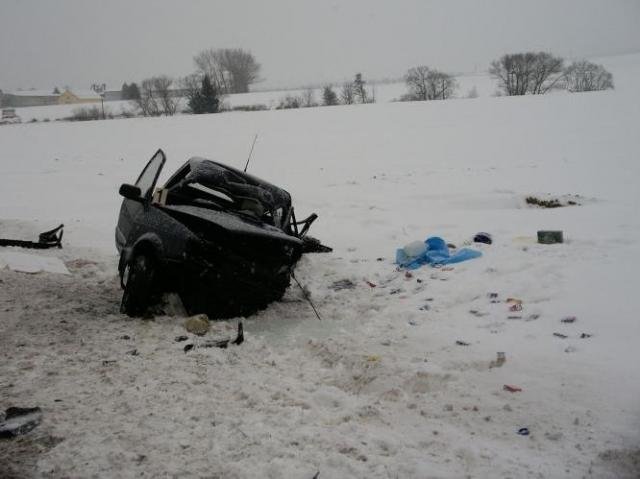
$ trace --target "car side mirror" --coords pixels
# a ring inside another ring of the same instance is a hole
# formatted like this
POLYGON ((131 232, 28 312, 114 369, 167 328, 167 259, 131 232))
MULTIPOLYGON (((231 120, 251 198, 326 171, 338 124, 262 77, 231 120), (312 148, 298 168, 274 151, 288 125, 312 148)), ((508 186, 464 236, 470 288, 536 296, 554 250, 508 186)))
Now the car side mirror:
POLYGON ((119 194, 125 198, 136 201, 142 201, 140 188, 138 186, 127 184, 122 184, 119 189, 119 194))

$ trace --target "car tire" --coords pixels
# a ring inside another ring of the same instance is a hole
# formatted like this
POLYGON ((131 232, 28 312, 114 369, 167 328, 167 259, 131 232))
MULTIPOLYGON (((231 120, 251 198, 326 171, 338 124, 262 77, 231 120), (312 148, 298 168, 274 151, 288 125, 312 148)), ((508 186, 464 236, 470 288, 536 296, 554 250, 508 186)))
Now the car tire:
POLYGON ((136 255, 127 266, 123 274, 124 290, 121 303, 121 312, 131 317, 142 316, 151 304, 153 295, 156 276, 156 265, 152 258, 146 254, 142 253, 136 255))

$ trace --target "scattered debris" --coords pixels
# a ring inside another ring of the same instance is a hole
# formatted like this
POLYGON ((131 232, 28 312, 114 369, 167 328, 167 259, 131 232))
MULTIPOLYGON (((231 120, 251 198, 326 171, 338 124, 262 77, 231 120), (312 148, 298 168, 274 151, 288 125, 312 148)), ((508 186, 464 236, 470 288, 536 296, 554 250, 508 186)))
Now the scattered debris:
POLYGON ((184 335, 179 336, 175 337, 175 342, 182 342, 187 340, 188 338, 188 336, 184 335))
POLYGON ((517 434, 520 435, 525 436, 529 436, 530 434, 530 432, 528 428, 524 427, 519 429, 518 428, 517 434))
POLYGON ((418 241, 411 243, 396 251, 396 263, 402 268, 406 268, 410 270, 416 269, 426 264, 433 266, 456 263, 480 257, 482 253, 475 250, 465 248, 458 250, 452 254, 450 253, 446 243, 441 237, 429 237, 423 242, 418 241))
POLYGON ((123 335, 119 337, 119 339, 124 340, 129 340, 132 338, 128 335, 123 335))
POLYGON ((487 295, 489 299, 494 299, 498 298, 498 293, 494 292, 489 292, 491 293, 487 293, 489 294, 487 295))
POLYGON ((134 350, 127 351, 126 355, 127 354, 133 356, 139 356, 139 353, 137 349, 132 349, 134 350))
POLYGON ((17 407, 9 407, 0 417, 0 438, 12 438, 26 433, 32 430, 40 424, 42 419, 42 412, 40 407, 27 408, 17 407))
POLYGON ((511 315, 507 316, 507 319, 512 320, 517 320, 522 319, 522 316, 520 315, 511 315))
POLYGON ((538 243, 543 244, 552 244, 563 243, 563 232, 561 231, 541 230, 537 232, 538 243))
POLYGON ((490 234, 485 232, 479 232, 474 236, 473 241, 477 243, 492 244, 492 238, 490 234))
POLYGON ((103 360, 102 363, 103 366, 108 366, 117 362, 116 360, 103 360))
POLYGON ((591 338, 592 336, 592 334, 584 333, 583 332, 580 336, 580 340, 581 339, 591 338))
POLYGON ((566 339, 568 336, 564 334, 556 332, 555 333, 554 331, 553 336, 563 339, 566 339))
MULTIPOLYGON (((244 342, 244 338, 243 325, 241 321, 238 324, 237 334, 235 339, 233 341, 229 338, 220 340, 211 340, 198 344, 198 348, 217 348, 226 349, 230 343, 234 345, 239 345, 244 342)), ((186 344, 183 349, 186 354, 188 352, 194 348, 194 344, 186 344)))
POLYGON ((521 303, 515 303, 517 304, 513 304, 509 307, 509 311, 514 312, 522 311, 523 309, 523 307, 521 303))
POLYGON ((531 321, 539 319, 540 315, 541 314, 534 313, 532 314, 530 314, 526 319, 527 321, 531 321))
POLYGON ((572 353, 576 351, 577 350, 576 348, 572 346, 568 346, 564 351, 566 353, 572 353))
POLYGON ((563 323, 573 323, 575 322, 577 318, 574 316, 569 316, 562 318, 560 321, 563 323))
POLYGON ((497 356, 495 361, 491 361, 489 368, 501 367, 506 361, 506 354, 503 352, 497 352, 497 356))
POLYGON ((456 345, 463 346, 468 346, 471 344, 469 343, 461 340, 457 340, 456 343, 456 345))
POLYGON ((517 386, 505 384, 503 387, 503 390, 513 393, 520 392, 522 392, 522 388, 521 388, 517 386))
POLYGON ((200 336, 205 335, 210 329, 210 322, 208 316, 205 314, 198 314, 187 319, 184 324, 185 329, 189 332, 200 336))
POLYGON ((24 248, 39 249, 44 249, 57 247, 58 248, 62 248, 61 242, 64 230, 63 231, 64 225, 62 224, 58 226, 58 227, 40 234, 38 242, 10 239, 0 239, 0 246, 15 246, 24 248))
POLYGON ((340 280, 336 281, 329 286, 329 290, 330 289, 334 291, 337 291, 349 289, 354 289, 357 285, 350 280, 348 279, 342 279, 344 280, 340 280))
POLYGON ((413 278, 413 274, 409 271, 405 271, 405 275, 404 273, 405 278, 409 279, 413 278))
POLYGON ((376 288, 377 286, 376 284, 370 281, 366 280, 365 279, 366 284, 367 284, 372 288, 376 288))
MULTIPOLYGON (((549 199, 542 199, 538 197, 534 196, 528 196, 525 200, 527 204, 533 206, 543 208, 555 208, 580 205, 575 199, 566 200, 566 194, 564 200, 553 197, 549 197, 549 199)), ((578 195, 574 195, 573 198, 582 198, 578 195)))
POLYGON ((522 300, 517 298, 516 298, 511 297, 507 298, 505 302, 509 304, 522 304, 523 302, 522 300))

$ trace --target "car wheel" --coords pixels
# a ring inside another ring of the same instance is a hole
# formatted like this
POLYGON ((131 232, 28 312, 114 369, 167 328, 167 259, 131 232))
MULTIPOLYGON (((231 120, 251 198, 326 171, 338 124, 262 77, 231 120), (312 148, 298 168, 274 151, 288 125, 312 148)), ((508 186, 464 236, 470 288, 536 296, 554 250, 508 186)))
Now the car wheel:
POLYGON ((143 253, 135 256, 131 262, 126 267, 123 276, 124 291, 120 308, 121 312, 130 316, 139 316, 143 315, 152 302, 153 295, 156 276, 156 267, 152 258, 143 253))

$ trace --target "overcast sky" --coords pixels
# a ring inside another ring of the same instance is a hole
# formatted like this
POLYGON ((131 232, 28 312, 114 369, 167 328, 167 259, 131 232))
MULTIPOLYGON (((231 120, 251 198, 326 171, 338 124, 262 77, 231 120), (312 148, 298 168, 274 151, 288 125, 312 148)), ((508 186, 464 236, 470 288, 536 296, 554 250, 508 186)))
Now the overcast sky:
POLYGON ((205 48, 239 47, 251 50, 262 65, 263 82, 257 87, 293 86, 342 80, 361 70, 366 78, 400 77, 410 66, 423 64, 454 72, 485 70, 492 59, 506 52, 529 49, 544 50, 568 57, 589 57, 640 51, 640 0, 333 0, 47 0, 0 0, 0 90, 35 87, 44 89, 67 85, 87 89, 92 82, 105 82, 110 89, 119 89, 121 84, 161 73, 182 77, 193 70, 193 55, 205 48))

